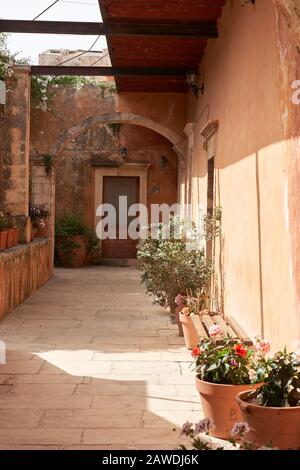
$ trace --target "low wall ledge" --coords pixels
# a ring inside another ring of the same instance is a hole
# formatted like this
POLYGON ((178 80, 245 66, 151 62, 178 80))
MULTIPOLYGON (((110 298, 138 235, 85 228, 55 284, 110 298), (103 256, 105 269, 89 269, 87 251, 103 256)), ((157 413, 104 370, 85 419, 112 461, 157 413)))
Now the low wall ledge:
POLYGON ((24 254, 28 253, 32 250, 38 250, 38 249, 51 243, 51 238, 43 238, 39 239, 36 239, 27 244, 21 244, 1 252, 0 253, 0 264, 7 261, 24 255, 24 254))

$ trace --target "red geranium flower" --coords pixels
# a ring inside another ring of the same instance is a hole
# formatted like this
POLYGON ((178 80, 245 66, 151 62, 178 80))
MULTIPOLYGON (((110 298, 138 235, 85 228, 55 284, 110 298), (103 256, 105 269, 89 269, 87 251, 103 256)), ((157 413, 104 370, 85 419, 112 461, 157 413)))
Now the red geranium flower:
POLYGON ((201 353, 201 350, 198 348, 196 348, 192 350, 191 354, 193 358, 197 358, 201 353))
POLYGON ((247 355, 247 351, 243 345, 239 344, 238 344, 234 346, 234 349, 237 355, 241 357, 246 357, 247 355))

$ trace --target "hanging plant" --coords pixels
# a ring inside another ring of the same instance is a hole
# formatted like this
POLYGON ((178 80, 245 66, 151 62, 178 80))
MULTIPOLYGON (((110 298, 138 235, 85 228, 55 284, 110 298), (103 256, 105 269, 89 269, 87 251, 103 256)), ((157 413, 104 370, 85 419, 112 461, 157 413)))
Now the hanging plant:
POLYGON ((107 126, 108 127, 112 130, 113 135, 116 136, 120 133, 121 125, 121 123, 108 123, 107 126))
POLYGON ((49 176, 51 175, 51 171, 53 166, 53 156, 51 155, 44 155, 43 157, 45 169, 47 176, 49 176))

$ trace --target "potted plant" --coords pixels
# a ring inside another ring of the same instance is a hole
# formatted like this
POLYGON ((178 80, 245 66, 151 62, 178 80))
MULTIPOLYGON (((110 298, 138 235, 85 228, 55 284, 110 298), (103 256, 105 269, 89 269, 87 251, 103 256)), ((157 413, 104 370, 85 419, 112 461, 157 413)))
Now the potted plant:
POLYGON ((199 341, 197 332, 195 328, 192 320, 190 315, 199 315, 199 312, 203 310, 206 306, 206 301, 207 297, 204 290, 197 289, 196 295, 194 296, 191 291, 185 296, 177 296, 175 300, 176 303, 181 302, 182 307, 179 311, 179 320, 183 330, 183 334, 185 342, 187 349, 192 350, 197 347, 198 341, 199 341))
POLYGON ((8 226, 8 222, 6 217, 3 212, 0 212, 0 251, 6 250, 7 246, 8 226))
POLYGON ((40 213, 41 213, 41 217, 38 222, 37 225, 37 230, 35 236, 37 238, 47 238, 49 235, 49 215, 48 211, 44 210, 41 210, 40 213))
POLYGON ((216 437, 226 439, 230 438, 230 432, 235 422, 241 421, 241 415, 239 407, 236 400, 236 395, 241 392, 249 390, 249 388, 258 386, 258 383, 262 381, 264 369, 260 369, 260 359, 254 355, 254 351, 246 347, 240 342, 235 342, 229 338, 225 339, 223 345, 217 345, 215 338, 221 333, 221 329, 218 325, 214 325, 209 329, 210 339, 201 342, 198 348, 192 351, 192 356, 195 360, 196 366, 196 387, 199 392, 205 418, 211 418, 214 422, 215 427, 211 430, 211 434, 216 437))
POLYGON ((261 387, 254 391, 245 391, 239 394, 237 400, 240 407, 243 420, 248 423, 249 431, 245 437, 245 441, 259 447, 262 443, 267 442, 280 449, 300 449, 300 358, 294 353, 289 353, 285 350, 276 353, 265 360, 264 366, 266 373, 265 382, 261 387))
POLYGON ((40 237, 44 236, 44 234, 40 232, 45 229, 46 225, 46 220, 48 216, 48 212, 39 208, 39 207, 30 204, 29 213, 31 221, 31 240, 38 236, 40 237))
POLYGON ((180 321, 180 314, 185 306, 185 300, 186 298, 184 293, 180 293, 176 296, 175 301, 176 306, 175 311, 175 316, 176 322, 178 326, 178 330, 179 336, 183 337, 184 335, 183 331, 182 324, 180 321))
POLYGON ((92 253, 99 247, 99 240, 92 230, 82 221, 80 216, 79 216, 66 213, 56 221, 55 230, 56 251, 63 266, 66 267, 77 268, 84 265, 87 255, 92 253))
POLYGON ((138 248, 137 257, 139 261, 138 269, 142 272, 142 281, 145 285, 147 290, 154 298, 154 302, 164 307, 169 307, 172 316, 175 317, 176 308, 176 304, 175 300, 179 292, 184 292, 189 291, 196 292, 198 288, 201 289, 208 286, 213 272, 213 264, 212 260, 206 258, 205 250, 200 246, 203 239, 193 224, 188 226, 182 221, 175 217, 171 217, 168 224, 158 224, 157 226, 149 225, 149 236, 139 244, 138 248), (187 238, 186 232, 190 237, 187 238), (155 230, 155 236, 152 235, 155 230))

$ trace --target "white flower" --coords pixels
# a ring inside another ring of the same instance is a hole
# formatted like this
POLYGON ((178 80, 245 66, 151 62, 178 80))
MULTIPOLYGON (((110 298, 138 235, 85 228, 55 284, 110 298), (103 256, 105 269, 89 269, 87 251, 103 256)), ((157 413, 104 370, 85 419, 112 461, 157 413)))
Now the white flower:
POLYGON ((251 382, 255 381, 257 377, 257 374, 255 370, 254 369, 250 369, 248 372, 249 378, 251 382))

